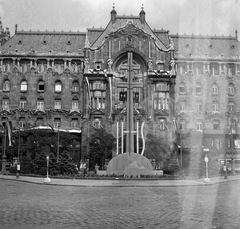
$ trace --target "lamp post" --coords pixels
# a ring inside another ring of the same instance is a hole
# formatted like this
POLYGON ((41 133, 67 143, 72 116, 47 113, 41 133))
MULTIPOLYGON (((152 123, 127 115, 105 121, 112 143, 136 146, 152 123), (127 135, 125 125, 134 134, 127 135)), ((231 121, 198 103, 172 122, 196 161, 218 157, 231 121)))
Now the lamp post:
POLYGON ((233 118, 231 115, 231 123, 230 134, 231 140, 230 138, 231 144, 230 142, 231 148, 231 174, 234 175, 235 175, 235 167, 234 152, 234 146, 233 131, 234 131, 233 128, 233 118))
POLYGON ((59 131, 60 123, 58 123, 58 127, 57 140, 57 163, 59 163, 59 131))
MULTIPOLYGON (((208 170, 208 165, 209 159, 206 153, 204 159, 204 160, 206 164, 206 178, 204 180, 205 183, 209 183, 210 181, 208 170)), ((205 149, 204 147, 203 151, 206 152, 210 151, 208 150, 210 149, 205 149)))
POLYGON ((18 156, 17 167, 16 178, 19 178, 20 164, 20 139, 21 141, 20 136, 20 125, 18 131, 19 131, 18 134, 18 156))
POLYGON ((178 145, 178 149, 180 150, 180 167, 182 167, 182 146, 180 145, 178 145))
POLYGON ((3 141, 4 139, 3 145, 3 149, 2 164, 2 168, 1 172, 2 174, 6 174, 6 163, 7 165, 6 156, 6 126, 4 126, 4 137, 3 141))
POLYGON ((51 183, 51 179, 49 177, 49 171, 48 173, 49 165, 49 155, 46 156, 47 166, 47 176, 44 180, 44 183, 51 183))

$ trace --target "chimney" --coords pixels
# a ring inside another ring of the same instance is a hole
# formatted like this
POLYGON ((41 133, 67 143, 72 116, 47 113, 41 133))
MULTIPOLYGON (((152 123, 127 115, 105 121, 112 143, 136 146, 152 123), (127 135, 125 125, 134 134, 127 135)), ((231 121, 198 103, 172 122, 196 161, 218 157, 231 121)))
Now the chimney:
POLYGON ((235 35, 237 41, 238 39, 238 30, 235 30, 235 35))

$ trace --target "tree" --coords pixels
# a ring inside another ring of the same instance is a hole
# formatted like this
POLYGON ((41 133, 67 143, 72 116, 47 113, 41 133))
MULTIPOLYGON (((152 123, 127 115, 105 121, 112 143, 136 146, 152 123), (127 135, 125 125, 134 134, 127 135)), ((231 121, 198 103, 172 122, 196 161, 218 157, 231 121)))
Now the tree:
POLYGON ((74 175, 77 171, 76 172, 76 167, 68 151, 67 150, 63 150, 61 154, 60 155, 58 167, 58 174, 67 175, 74 175))
POLYGON ((155 159, 155 161, 156 167, 160 167, 160 166, 165 159, 171 154, 170 148, 168 142, 164 139, 160 139, 156 137, 156 136, 152 134, 148 134, 146 137, 146 145, 145 154, 148 159, 155 159))
POLYGON ((103 169, 105 164, 105 159, 111 159, 112 157, 112 153, 113 149, 115 149, 116 140, 111 133, 110 135, 106 130, 101 128, 102 129, 97 129, 91 134, 90 139, 89 145, 90 151, 89 153, 90 169, 93 169, 95 165, 96 164, 100 165, 101 169, 103 169))

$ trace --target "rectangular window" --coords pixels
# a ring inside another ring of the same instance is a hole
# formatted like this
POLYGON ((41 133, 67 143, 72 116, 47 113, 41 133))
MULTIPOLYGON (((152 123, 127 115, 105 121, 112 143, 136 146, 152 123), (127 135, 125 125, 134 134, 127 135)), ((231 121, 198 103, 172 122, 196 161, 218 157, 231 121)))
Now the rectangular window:
POLYGON ((218 120, 213 120, 213 129, 216 130, 220 129, 220 121, 218 120))
POLYGON ((234 110, 234 102, 229 102, 228 105, 228 110, 229 112, 233 112, 234 110))
POLYGON ((186 103, 182 102, 180 104, 180 112, 185 112, 186 110, 186 103))
POLYGON ((213 103, 212 106, 212 111, 214 112, 218 112, 219 111, 219 107, 218 103, 213 103))
POLYGON ((54 109, 61 109, 61 101, 60 100, 56 100, 54 103, 54 109))
POLYGON ((22 109, 26 109, 27 107, 27 101, 25 100, 20 100, 19 108, 22 109))
POLYGON ((59 118, 54 118, 54 122, 53 125, 55 129, 61 128, 60 127, 61 123, 61 119, 59 118))
POLYGON ((42 101, 38 101, 37 104, 37 110, 45 111, 44 110, 44 102, 42 101))
POLYGON ((197 131, 202 131, 203 129, 203 124, 202 120, 197 120, 197 131))
POLYGON ((197 104, 197 111, 202 112, 202 104, 197 104))
POLYGON ((25 121, 26 120, 23 119, 19 120, 19 126, 20 128, 24 128, 25 126, 25 121))
POLYGON ((3 100, 2 103, 2 109, 5 110, 9 110, 9 100, 3 100))
POLYGON ((196 94, 198 95, 202 93, 202 87, 199 85, 197 85, 196 88, 196 94))
POLYGON ((187 128, 187 124, 186 120, 180 120, 179 125, 179 129, 182 130, 186 130, 187 128))
POLYGON ((78 126, 78 119, 72 119, 71 124, 71 128, 77 128, 78 126))
POLYGON ((77 111, 78 111, 78 101, 76 100, 77 101, 72 101, 72 110, 77 111))
POLYGON ((36 126, 43 126, 43 118, 37 118, 36 122, 36 126))
POLYGON ((169 93, 165 92, 167 93, 163 92, 155 92, 154 95, 154 109, 163 110, 168 110, 169 108, 169 93))

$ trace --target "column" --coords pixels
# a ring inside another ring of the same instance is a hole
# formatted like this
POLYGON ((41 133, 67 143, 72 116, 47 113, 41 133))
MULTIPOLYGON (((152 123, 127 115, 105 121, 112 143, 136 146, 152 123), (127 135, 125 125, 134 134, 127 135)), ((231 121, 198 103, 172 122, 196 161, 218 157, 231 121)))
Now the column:
POLYGON ((51 59, 47 59, 47 70, 49 67, 49 60, 51 59))
POLYGON ((67 63, 65 62, 67 62, 65 58, 64 61, 64 71, 67 67, 67 63))

